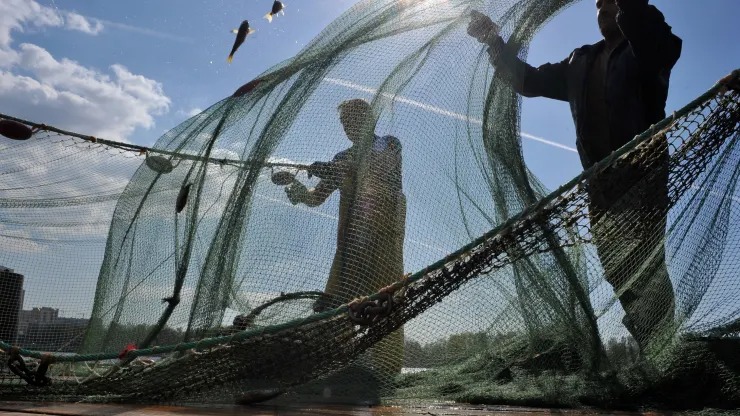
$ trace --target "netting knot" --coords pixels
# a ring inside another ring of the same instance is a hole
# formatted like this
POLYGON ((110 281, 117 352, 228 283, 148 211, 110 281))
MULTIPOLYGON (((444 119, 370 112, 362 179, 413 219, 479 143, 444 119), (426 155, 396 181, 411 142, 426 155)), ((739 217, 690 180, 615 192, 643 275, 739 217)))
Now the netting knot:
POLYGON ((30 385, 41 387, 51 385, 51 379, 46 374, 50 365, 54 361, 54 357, 49 354, 45 354, 41 359, 35 372, 29 369, 20 353, 20 349, 17 347, 12 347, 9 352, 8 366, 11 371, 30 385))
POLYGON ((405 296, 409 283, 409 279, 412 275, 412 273, 407 273, 402 276, 400 280, 394 283, 384 287, 379 290, 380 293, 388 294, 392 297, 394 297, 394 302, 399 302, 401 297, 405 296))
POLYGON ((348 306, 348 314, 351 321, 356 324, 366 326, 376 322, 386 316, 391 312, 393 305, 393 297, 392 292, 380 290, 377 299, 371 299, 367 297, 354 300, 348 306))

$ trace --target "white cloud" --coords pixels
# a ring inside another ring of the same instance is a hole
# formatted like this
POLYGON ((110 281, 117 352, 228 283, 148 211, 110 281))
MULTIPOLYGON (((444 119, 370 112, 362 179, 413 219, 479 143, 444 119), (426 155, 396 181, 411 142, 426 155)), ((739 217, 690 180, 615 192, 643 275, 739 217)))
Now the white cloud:
POLYGON ((106 71, 89 68, 71 59, 54 57, 49 51, 37 45, 26 43, 15 46, 12 37, 13 31, 22 31, 35 27, 59 27, 92 35, 100 33, 104 27, 102 21, 87 18, 74 12, 60 11, 40 4, 33 0, 3 0, 0 4, 0 109, 15 116, 87 134, 124 141, 138 128, 151 129, 155 124, 155 117, 169 111, 170 99, 166 96, 160 83, 141 75, 135 74, 122 65, 113 63, 106 71))
POLYGON ((198 115, 202 113, 203 111, 201 108, 195 107, 193 109, 187 110, 182 109, 177 112, 179 115, 190 118, 198 115))
POLYGON ((17 63, 18 59, 18 55, 16 51, 11 49, 7 49, 0 47, 0 69, 9 68, 17 63))
POLYGON ((134 74, 120 64, 111 65, 112 76, 83 66, 76 62, 65 58, 57 61, 47 50, 32 44, 22 44, 16 52, 16 67, 22 68, 29 76, 16 74, 11 71, 0 71, 0 108, 13 109, 13 115, 88 134, 116 139, 125 139, 137 128, 151 128, 155 125, 154 116, 164 114, 169 110, 170 100, 164 93, 161 84, 143 76, 134 74))
POLYGON ((92 21, 83 16, 73 12, 66 12, 66 17, 65 21, 66 27, 72 30, 75 30, 92 35, 96 35, 102 31, 104 27, 100 20, 96 20, 92 21))
MULTIPOLYGON (((159 82, 132 72, 123 65, 113 64, 102 70, 87 67, 69 58, 56 57, 42 47, 31 43, 16 43, 13 34, 45 27, 56 27, 89 35, 99 34, 104 27, 102 23, 74 13, 43 6, 33 0, 0 0, 0 112, 61 128, 110 139, 127 140, 137 128, 152 128, 155 124, 155 117, 168 111, 171 103, 159 82)), ((34 210, 11 210, 4 219, 10 224, 25 224, 21 230, 0 225, 0 251, 7 251, 16 243, 16 252, 34 252, 59 240, 82 238, 105 238, 116 196, 122 192, 130 175, 143 159, 115 158, 97 148, 91 150, 87 142, 79 148, 49 143, 45 146, 34 145, 32 140, 15 150, 23 153, 13 154, 13 146, 3 148, 4 159, 3 172, 14 172, 2 177, 3 199, 7 201, 80 197, 93 194, 106 196, 102 202, 65 207, 39 208, 48 215, 56 215, 45 225, 39 224, 29 212, 34 210), (84 160, 76 155, 85 150, 84 160)))
POLYGON ((23 31, 33 27, 61 27, 93 35, 100 33, 103 29, 103 23, 99 21, 93 21, 73 12, 60 12, 50 7, 44 6, 33 0, 3 0, 0 4, 0 47, 8 47, 12 41, 11 32, 16 31, 23 31))

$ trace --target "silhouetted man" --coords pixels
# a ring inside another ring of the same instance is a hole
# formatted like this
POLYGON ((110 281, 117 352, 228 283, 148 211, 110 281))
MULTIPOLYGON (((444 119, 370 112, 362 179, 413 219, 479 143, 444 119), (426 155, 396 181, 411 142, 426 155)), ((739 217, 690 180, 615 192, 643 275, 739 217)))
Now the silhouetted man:
MULTIPOLYGON (((347 137, 352 143, 351 147, 335 155, 331 162, 315 162, 307 171, 321 180, 311 190, 296 180, 285 189, 292 204, 302 203, 311 207, 323 204, 333 192, 339 190, 340 196, 336 251, 323 297, 314 304, 314 311, 319 312, 334 308, 357 298, 373 294, 380 289, 403 278, 403 248, 405 229, 406 199, 402 189, 402 173, 401 142, 395 137, 374 135, 375 119, 371 105, 362 99, 351 99, 339 105, 340 120, 347 137)), ((393 377, 400 372, 403 358, 403 327, 378 342, 370 351, 367 366, 371 367, 377 378, 393 377)), ((371 394, 372 387, 365 392, 371 394)))
MULTIPOLYGON (((491 19, 475 10, 468 28, 469 34, 488 46, 492 64, 516 92, 526 97, 545 97, 569 102, 576 129, 576 144, 583 167, 587 169, 665 117, 665 107, 671 70, 680 57, 682 41, 672 33, 661 12, 645 0, 596 0, 598 25, 604 40, 575 49, 564 61, 534 68, 518 59, 499 35, 499 28, 491 19)), ((644 160, 632 158, 610 167, 589 179, 588 188, 592 233, 607 281, 612 285, 626 313, 623 322, 643 350, 673 319, 675 307, 674 294, 665 264, 663 243, 668 206, 667 183, 667 141, 656 140, 644 160)))

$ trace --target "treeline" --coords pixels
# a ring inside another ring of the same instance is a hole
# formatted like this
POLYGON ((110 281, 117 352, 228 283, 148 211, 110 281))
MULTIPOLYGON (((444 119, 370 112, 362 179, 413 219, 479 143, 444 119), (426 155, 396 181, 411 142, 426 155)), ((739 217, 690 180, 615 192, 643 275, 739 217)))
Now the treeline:
MULTIPOLYGON (((509 348, 514 341, 521 338, 521 334, 509 333, 491 336, 483 332, 464 332, 423 345, 417 341, 407 338, 405 342, 404 357, 404 367, 411 368, 431 368, 459 364, 483 352, 500 352, 509 348)), ((605 352, 610 363, 615 369, 633 364, 638 359, 639 351, 637 344, 632 338, 624 337, 620 339, 611 338, 605 345, 605 352)), ((572 346, 577 350, 579 346, 572 346)))
POLYGON ((470 332, 455 334, 447 338, 438 340, 428 344, 423 345, 416 341, 407 338, 405 341, 404 358, 404 367, 419 368, 430 368, 456 364, 461 362, 473 356, 477 353, 487 350, 492 343, 497 341, 484 332, 474 333, 470 332))
MULTIPOLYGON (((142 342, 154 328, 156 326, 143 324, 133 325, 127 325, 115 324, 112 333, 116 334, 116 339, 125 340, 124 342, 129 343, 138 344, 142 342)), ((177 329, 165 326, 158 334, 151 345, 161 346, 175 344, 182 342, 184 337, 184 330, 177 328, 177 329)))
MULTIPOLYGON (((80 320, 76 322, 30 323, 25 333, 18 336, 17 343, 24 348, 42 351, 65 352, 77 352, 81 346, 87 327, 87 322, 80 320)), ((139 344, 146 337, 153 328, 153 325, 124 325, 116 324, 112 331, 118 340, 122 340, 121 350, 129 343, 139 344)), ((152 345, 167 345, 176 344, 182 341, 184 337, 184 330, 165 327, 159 333, 152 345)))

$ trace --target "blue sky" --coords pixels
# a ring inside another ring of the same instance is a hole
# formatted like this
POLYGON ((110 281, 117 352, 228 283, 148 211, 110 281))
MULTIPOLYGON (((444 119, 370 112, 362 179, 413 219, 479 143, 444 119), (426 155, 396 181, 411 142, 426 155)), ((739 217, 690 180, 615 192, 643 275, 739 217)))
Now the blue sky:
MULTIPOLYGON (((159 1, 129 0, 124 2, 77 0, 1 0, 0 5, 0 112, 99 136, 150 145, 164 132, 230 94, 240 86, 274 65, 294 55, 330 23, 356 2, 352 0, 287 0, 286 14, 269 23, 261 17, 269 10, 271 0, 159 1), (233 41, 231 31, 244 19, 248 19, 257 30, 238 51, 231 66, 225 62, 233 41)), ((674 71, 667 110, 676 110, 710 87, 715 81, 740 65, 740 30, 734 20, 740 15, 740 3, 736 0, 651 0, 664 12, 669 23, 684 42, 682 56, 674 71)), ((579 160, 574 150, 574 129, 567 104, 540 99, 524 99, 521 131, 556 144, 524 138, 525 161, 549 189, 554 189, 582 171, 579 160)), ((576 47, 599 40, 593 1, 583 0, 552 20, 537 36, 531 46, 528 61, 533 64, 561 60, 576 47)), ((428 263, 426 259, 410 272, 428 263)))

